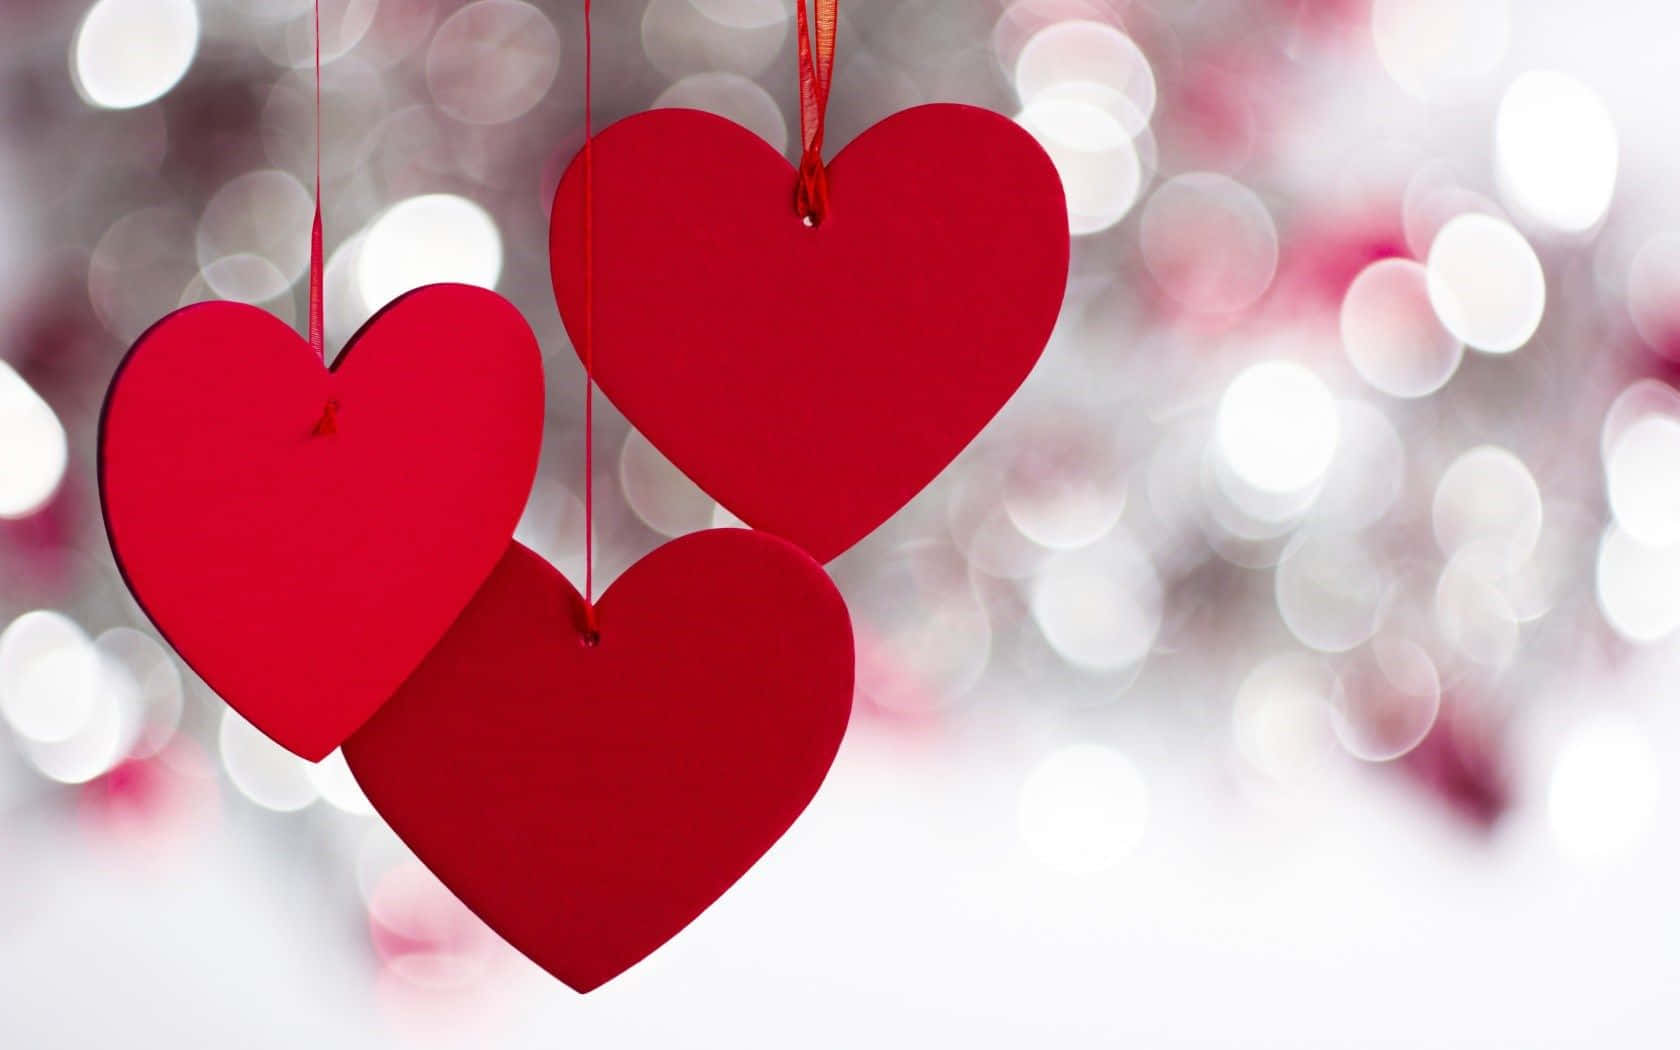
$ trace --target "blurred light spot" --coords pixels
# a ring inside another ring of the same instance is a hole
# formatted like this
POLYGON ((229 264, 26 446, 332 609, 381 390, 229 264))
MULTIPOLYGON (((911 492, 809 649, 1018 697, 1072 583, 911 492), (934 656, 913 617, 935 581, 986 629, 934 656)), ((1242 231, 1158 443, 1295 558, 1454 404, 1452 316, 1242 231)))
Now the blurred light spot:
POLYGON ((101 236, 91 252, 88 270, 88 290, 93 309, 108 332, 124 344, 132 342, 158 319, 160 304, 175 301, 181 290, 200 269, 195 257, 195 219, 181 208, 162 206, 136 210, 115 221, 101 236))
POLYGON ((433 874, 415 860, 404 860, 382 873, 369 896, 368 911, 373 946, 383 965, 405 983, 433 992, 444 992, 472 985, 483 977, 494 949, 494 936, 433 874))
POLYGON ((318 763, 306 767, 310 782, 322 799, 334 807, 349 814, 361 816, 371 815, 376 812, 355 779, 341 750, 336 749, 318 763))
POLYGON ((1002 497, 1006 482, 993 471, 977 469, 952 481, 946 517, 952 539, 971 567, 989 576, 1004 579, 1019 580, 1028 578, 1045 559, 1045 548, 1025 536, 1011 518, 1002 497))
POLYGON ((1671 360, 1680 360, 1680 234, 1662 233, 1649 239, 1638 249, 1631 262, 1628 275, 1627 306, 1635 330, 1647 346, 1671 360))
MULTIPOLYGON (((374 24, 379 7, 379 0, 318 0, 320 13, 319 40, 320 61, 323 65, 336 63, 359 44, 374 24)), ((312 64, 315 56, 315 27, 310 25, 308 47, 295 46, 293 65, 299 67, 312 64)), ((306 34, 299 31, 294 39, 301 38, 306 34)), ((401 0, 395 6, 401 9, 401 0)), ((413 12, 408 12, 410 18, 414 17, 413 12)), ((387 18, 387 25, 394 18, 387 18)))
POLYGON ((1345 399, 1338 402, 1338 423, 1336 451, 1312 509, 1314 520, 1330 528, 1348 531, 1363 529, 1382 519, 1399 497, 1405 476, 1405 452, 1398 431, 1381 410, 1360 400, 1345 399))
POLYGON ((790 55, 793 49, 788 40, 788 9, 777 0, 742 3, 737 0, 649 0, 641 16, 641 48, 652 66, 671 81, 699 73, 725 72, 750 77, 765 73, 780 56, 790 55))
POLYGON ((362 298, 357 275, 361 248, 365 240, 365 233, 358 233, 344 242, 327 258, 323 273, 322 309, 328 362, 332 362, 351 338, 371 316, 372 312, 362 298))
POLYGON ((560 39, 549 19, 534 6, 514 0, 478 0, 458 9, 437 29, 426 56, 425 75, 433 99, 444 112, 463 122, 484 125, 502 123, 526 114, 546 95, 559 69, 560 39))
POLYGON ((755 29, 787 22, 789 13, 786 0, 687 0, 695 9, 719 24, 740 29, 755 29))
POLYGON ((1417 258, 1426 258, 1429 250, 1441 228, 1452 219, 1464 214, 1482 214, 1501 219, 1507 218, 1503 209, 1492 199, 1460 186, 1452 169, 1444 163, 1433 162, 1424 165, 1409 179, 1402 200, 1402 223, 1408 251, 1417 258))
MULTIPOLYGON (((266 9, 254 12, 256 18, 271 24, 258 27, 257 38, 262 52, 276 64, 296 69, 313 65, 316 52, 315 21, 311 3, 292 4, 265 0, 266 9)), ((320 0, 319 53, 323 67, 334 64, 361 40, 373 26, 379 0, 320 0)), ((396 0, 390 6, 400 7, 403 0, 396 0)), ((244 8, 251 7, 251 0, 245 0, 244 8)), ((409 6, 417 6, 410 0, 409 6)))
POLYGON ((1375 0, 1370 16, 1377 55, 1385 70, 1406 92, 1426 101, 1445 99, 1497 65, 1505 53, 1509 35, 1507 0, 1375 0))
POLYGON ((1076 437, 1047 436, 1023 446, 1007 474, 1003 496, 1004 511, 1021 535, 1046 548, 1066 550, 1087 546, 1105 537, 1117 524, 1125 508, 1127 490, 1125 474, 1113 457, 1096 443, 1076 437))
POLYGON ((582 502, 573 491, 563 484, 540 475, 533 488, 513 537, 559 568, 561 561, 582 554, 584 526, 584 511, 582 502))
POLYGON ((1480 665, 1497 670, 1507 667, 1515 655, 1520 635, 1519 622, 1509 597, 1502 586, 1506 575, 1506 567, 1497 554, 1485 547, 1472 545, 1462 550, 1450 559, 1439 576, 1435 594, 1435 611, 1441 636, 1462 656, 1480 665))
POLYGON ((1276 604, 1287 627, 1305 646, 1325 652, 1342 652, 1356 647, 1374 634, 1392 587, 1386 573, 1366 547, 1351 536, 1333 534, 1309 534, 1299 539, 1286 551, 1274 577, 1276 604))
POLYGON ((1012 71, 1018 62, 1021 50, 1032 37, 1047 27, 1075 16, 1118 24, 1117 13, 1103 0, 1074 0, 1070 3, 1062 0, 1013 0, 1005 5, 992 5, 1004 8, 992 28, 990 43, 999 64, 1005 71, 1012 71))
POLYGON ((1495 149, 1499 183, 1511 203, 1544 224, 1564 232, 1581 232, 1595 225, 1607 212, 1614 189, 1618 164, 1617 134, 1608 110, 1596 94, 1575 78, 1553 71, 1530 71, 1517 76, 1503 95, 1496 118, 1495 149))
POLYGON ((314 802, 318 794, 308 762, 281 748, 229 707, 223 715, 219 733, 219 747, 222 762, 232 783, 239 792, 261 807, 282 812, 301 810, 314 802))
POLYGON ((1422 742, 1436 722, 1440 710, 1441 688, 1438 673, 1426 650, 1407 639, 1379 637, 1357 655, 1341 673, 1342 691, 1332 712, 1332 728, 1347 752, 1364 761, 1387 761, 1402 756, 1422 742))
POLYGON ((376 27, 362 40, 358 41, 357 56, 382 71, 392 70, 411 57, 419 55, 428 41, 440 14, 435 0, 384 0, 379 4, 375 21, 376 27))
POLYGON ((934 714, 962 699, 982 679, 991 657, 992 627, 965 564, 947 548, 933 544, 908 544, 876 563, 856 586, 848 588, 847 597, 859 634, 857 692, 880 710, 913 717, 934 714))
POLYGON ((121 692, 102 688, 98 693, 88 720, 66 739, 53 741, 22 740, 22 748, 28 761, 43 776, 63 784, 85 784, 110 771, 122 760, 135 731, 134 711, 125 704, 126 697, 121 692))
POLYGON ((1617 445, 1628 428, 1640 420, 1653 416, 1680 419, 1680 392, 1658 379, 1641 379, 1632 383, 1616 396, 1606 413, 1600 434, 1599 449, 1601 458, 1607 463, 1613 456, 1617 445))
POLYGON ((1179 544, 1178 538, 1195 530, 1202 524, 1209 444, 1197 425, 1186 423, 1171 428, 1155 445, 1146 467, 1142 506, 1147 508, 1147 520, 1153 523, 1155 541, 1170 547, 1179 544))
POLYGON ((42 508, 58 490, 67 470, 68 448, 66 430, 49 404, 6 362, 0 360, 0 519, 23 518, 42 508))
POLYGON ((1032 853, 1050 868, 1076 875, 1094 874, 1114 867, 1136 848, 1144 836, 1148 819, 1148 791, 1135 765, 1120 752, 1097 744, 1074 744, 1052 753, 1033 769, 1022 786, 1018 812, 1021 834, 1032 853))
POLYGON ((1551 827, 1561 849, 1576 859, 1589 862, 1609 860, 1628 853, 1648 827, 1656 811, 1660 790, 1660 772, 1650 742, 1633 726, 1609 720, 1584 729, 1564 744, 1553 767, 1548 794, 1548 811, 1551 827))
POLYGON ((1287 782, 1317 771, 1335 751, 1327 712, 1338 702, 1340 684, 1324 659, 1302 654, 1279 654, 1256 666, 1239 686, 1233 705, 1233 729, 1239 753, 1254 769, 1274 780, 1287 782))
POLYGON ((0 711, 16 732, 26 739, 44 742, 64 741, 82 730, 93 717, 104 685, 100 655, 82 629, 65 615, 49 610, 34 610, 15 618, 0 635, 0 711))
POLYGON ((1160 186, 1145 204, 1140 225, 1140 243, 1144 261, 1153 278, 1171 298, 1192 312, 1217 314, 1236 313, 1255 303, 1271 283, 1278 261, 1278 239, 1273 219, 1254 192, 1224 174, 1192 173, 1176 176, 1160 186))
MULTIPOLYGON (((319 144, 323 177, 329 184, 364 171, 382 136, 376 132, 387 115, 392 91, 380 71, 358 57, 349 57, 322 68, 321 84, 323 112, 331 115, 321 127, 319 144)), ((274 168, 298 172, 311 172, 315 161, 317 142, 314 120, 314 70, 302 68, 278 78, 267 92, 260 119, 264 154, 274 168)), ((344 201, 334 194, 331 212, 336 216, 344 201)), ((351 193, 360 198, 359 188, 351 193)), ((336 220, 330 230, 336 233, 336 220)))
POLYGON ((1427 262, 1429 299, 1445 328, 1465 344, 1488 353, 1508 353, 1527 343, 1538 327, 1544 311, 1546 294, 1545 279, 1538 259, 1527 241, 1509 223, 1491 216, 1473 213, 1459 215, 1442 226, 1431 245, 1427 262))
POLYGON ((861 642, 856 676, 858 693, 881 711, 908 716, 928 716, 948 708, 960 701, 982 678, 990 658, 992 641, 990 621, 974 593, 949 587, 921 597, 913 604, 917 614, 881 624, 888 629, 861 642))
POLYGON ((1442 551, 1452 557, 1471 548, 1507 571, 1515 569, 1534 552, 1542 528, 1543 510, 1539 489, 1530 471, 1516 455, 1498 446, 1483 445, 1464 452, 1443 473, 1435 489, 1432 510, 1433 532, 1442 551))
POLYGON ((104 842, 135 853, 170 851, 195 842, 201 842, 216 829, 220 811, 214 768, 191 739, 176 736, 165 750, 150 758, 124 758, 87 782, 84 789, 76 793, 77 814, 104 842))
POLYGON ((70 67, 74 84, 84 100, 95 106, 117 109, 131 108, 153 101, 171 89, 189 69, 198 45, 200 30, 198 11, 192 0, 97 0, 84 16, 72 43, 70 67))
POLYGON ((1506 595, 1519 622, 1532 622, 1540 619, 1553 609, 1564 595, 1578 592, 1583 578, 1582 552, 1590 549, 1601 525, 1596 512, 1590 513, 1579 504, 1558 500, 1547 500, 1544 509, 1544 519, 1538 544, 1532 556, 1497 580, 1506 595))
POLYGON ((1637 643, 1649 643, 1663 640, 1680 628, 1680 543, 1659 548, 1643 544, 1620 528, 1612 524, 1606 531, 1599 548, 1596 569, 1596 588, 1599 606, 1607 622, 1620 636, 1637 643))
POLYGON ((1302 524, 1318 493, 1316 487, 1286 494, 1259 490, 1238 478, 1223 459, 1211 453, 1204 458, 1198 473, 1202 512, 1197 521, 1209 543, 1223 559, 1244 567, 1255 569, 1274 567, 1283 554, 1289 534, 1302 524))
POLYGON ((125 757, 148 758, 162 751, 173 738, 185 704, 182 675, 174 660, 160 643, 145 633, 128 627, 117 627, 101 633, 94 643, 103 661, 109 687, 122 691, 124 705, 136 714, 136 736, 125 757))
POLYGON ((196 237, 197 259, 209 283, 211 269, 221 260, 244 256, 222 266, 218 279, 231 290, 225 292, 214 283, 210 284, 219 294, 246 302, 258 302, 277 296, 302 274, 308 263, 310 231, 314 205, 309 193, 298 179, 285 171, 271 169, 246 173, 227 182, 212 197, 201 216, 196 237))
POLYGON ((419 864, 411 850, 383 820, 368 822, 362 826, 362 835, 356 850, 354 869, 356 888, 364 904, 371 904, 385 875, 402 864, 419 864))
POLYGON ((1324 383, 1307 368, 1291 361, 1275 360, 1252 365, 1239 374, 1226 389, 1220 401, 1215 426, 1218 454, 1240 481, 1268 493, 1294 493, 1311 488, 1323 478, 1336 451, 1339 428, 1337 405, 1324 383))
POLYGON ((495 137, 464 133, 460 125, 448 119, 432 104, 416 104, 399 109, 386 118, 375 134, 376 146, 371 155, 371 174, 378 185, 385 187, 390 198, 398 199, 431 191, 440 183, 451 183, 463 178, 481 177, 488 161, 485 155, 488 142, 495 137))
POLYGON ((235 301, 255 305, 290 327, 296 324, 297 301, 270 262, 257 256, 245 255, 219 260, 190 280, 179 295, 177 306, 182 307, 210 301, 235 301), (206 277, 212 272, 228 294, 217 293, 206 277), (254 298, 263 291, 272 289, 278 283, 282 292, 265 299, 254 298))
POLYGON ((1029 106, 1046 90, 1070 83, 1098 84, 1118 93, 1127 100, 1140 119, 1139 128, 1151 118, 1156 102, 1157 91, 1153 72, 1146 57, 1129 36, 1109 24, 1085 20, 1071 20, 1054 23, 1033 34, 1022 47, 1014 67, 1014 85, 1023 104, 1029 106))
MULTIPOLYGON (((202 272, 203 285, 221 299, 244 303, 262 303, 281 296, 292 283, 270 260, 258 255, 243 253, 220 258, 205 266, 202 272)), ((182 306, 200 300, 190 283, 183 297, 182 306)))
POLYGON ((1459 340, 1443 327, 1430 305, 1425 266, 1411 260, 1392 258, 1378 261, 1365 268, 1350 285, 1341 305, 1340 324, 1342 343, 1351 364, 1365 381, 1383 393, 1404 398, 1422 397, 1441 389, 1457 370, 1464 350, 1459 340))
POLYGON ((758 135, 779 153, 786 153, 788 146, 787 126, 777 102, 761 87, 747 78, 733 73, 705 72, 686 77, 673 84, 658 96, 650 108, 691 108, 715 114, 739 124, 758 135))
POLYGON ((666 536, 675 537, 711 527, 714 501, 666 458, 638 431, 632 428, 627 434, 619 462, 619 476, 626 500, 632 510, 648 527, 666 536))
POLYGON ((1149 557, 1130 537, 1115 531, 1101 545, 1059 554, 1047 561, 1031 584, 1030 603, 1032 615, 1048 644, 1070 664, 1094 672, 1113 672, 1133 667, 1147 656, 1161 627, 1163 604, 1162 587, 1149 557))
POLYGON ((122 665, 107 659, 79 626, 59 613, 38 609, 16 618, 0 636, 0 712, 17 732, 25 757, 39 773, 60 783, 81 784, 100 776, 121 761, 135 738, 139 720, 138 689, 122 665))
POLYGON ((1618 437, 1605 464, 1609 503, 1618 524, 1634 539, 1648 546, 1665 546, 1680 542, 1680 469, 1680 420, 1664 415, 1646 415, 1625 428, 1618 437))
POLYGON ((408 198, 388 208, 369 227, 356 264, 358 284, 364 304, 376 311, 399 296, 427 284, 452 282, 494 288, 501 273, 503 254, 501 237, 491 216, 475 202, 452 194, 432 194, 408 198))
MULTIPOLYGON (((1016 121, 1039 142, 1051 159, 1060 177, 1068 211, 1070 232, 1077 236, 1105 230, 1119 221, 1135 204, 1143 183, 1143 169, 1133 140, 1135 117, 1124 97, 1105 97, 1101 90, 1070 92, 1055 89, 1039 95, 1018 114, 1016 121)), ((1088 89, 1095 85, 1075 85, 1088 89)))

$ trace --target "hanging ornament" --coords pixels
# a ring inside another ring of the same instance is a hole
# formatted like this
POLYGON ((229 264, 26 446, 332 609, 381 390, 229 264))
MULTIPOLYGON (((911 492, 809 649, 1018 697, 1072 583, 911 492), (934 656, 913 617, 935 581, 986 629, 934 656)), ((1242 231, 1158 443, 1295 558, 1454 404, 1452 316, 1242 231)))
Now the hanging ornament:
POLYGON ((597 603, 594 596, 593 439, 595 343, 590 308, 595 237, 590 107, 593 49, 585 0, 585 132, 583 192, 568 220, 581 228, 583 315, 579 336, 584 372, 585 587, 582 594, 541 558, 516 542, 447 634, 391 700, 344 745, 348 763, 372 804, 410 848, 470 909, 535 962, 578 991, 588 991, 625 970, 680 931, 746 872, 803 811, 824 779, 848 723, 853 685, 853 638, 845 604, 821 566, 795 545, 765 533, 725 528, 688 535, 659 547, 625 572, 597 603))
MULTIPOLYGON (((691 110, 657 110, 625 118, 593 141, 595 233, 593 319, 595 337, 613 350, 593 368, 602 390, 636 427, 692 480, 749 525, 786 536, 823 562, 843 552, 906 503, 959 453, 1018 388, 1041 354, 1060 308, 1070 256, 1065 201, 1053 163, 1028 133, 998 113, 959 104, 926 105, 895 114, 863 133, 826 166, 822 159, 824 117, 833 62, 835 0, 818 0, 814 35, 799 4, 803 156, 797 169, 751 131, 716 116, 691 110)), ((585 308, 582 232, 575 221, 586 182, 581 153, 557 189, 549 245, 559 312, 580 348, 585 308)))
POLYGON ((366 324, 330 371, 284 323, 252 306, 218 301, 187 307, 164 318, 137 341, 113 381, 100 429, 100 489, 112 550, 129 588, 162 635, 218 694, 282 746, 314 761, 328 754, 393 692, 448 627, 506 549, 535 475, 543 412, 540 352, 520 314, 494 293, 462 285, 437 285, 402 296, 366 324))
MULTIPOLYGON (((363 326, 331 369, 324 361, 319 158, 310 268, 310 338, 307 343, 276 318, 248 305, 213 301, 176 310, 144 333, 122 361, 108 393, 99 432, 99 483, 113 557, 143 610, 180 655, 229 704, 283 747, 313 761, 324 757, 386 700, 455 619, 505 551, 535 477, 543 414, 541 357, 534 335, 514 308, 491 291, 460 285, 429 285, 398 298, 363 326)), ((319 138, 319 64, 317 43, 317 142, 319 138)))
POLYGON ((574 989, 586 992, 623 971, 676 934, 744 874, 806 808, 830 766, 848 722, 853 684, 852 634, 845 604, 820 566, 788 542, 746 529, 722 529, 692 534, 663 545, 627 570, 591 609, 560 573, 516 542, 442 642, 385 706, 344 745, 351 768, 372 804, 410 848, 462 901, 517 949, 574 989))

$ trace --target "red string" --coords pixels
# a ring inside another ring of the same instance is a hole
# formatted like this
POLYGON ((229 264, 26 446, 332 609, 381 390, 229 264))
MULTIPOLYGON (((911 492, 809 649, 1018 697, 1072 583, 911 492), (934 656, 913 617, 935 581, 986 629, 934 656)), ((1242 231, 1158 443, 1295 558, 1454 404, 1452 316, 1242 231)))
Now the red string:
POLYGON ((814 14, 807 18, 806 0, 797 0, 797 25, 800 92, 800 115, 803 149, 796 188, 795 206, 798 213, 810 225, 817 225, 826 216, 829 204, 827 175, 822 159, 823 141, 836 38, 838 0, 814 0, 814 14))
POLYGON ((591 0, 584 0, 585 94, 583 163, 584 179, 584 292, 583 357, 586 376, 584 461, 585 517, 585 588, 586 642, 592 645, 598 636, 593 586, 593 448, 594 264, 594 190, 592 108, 593 54, 592 39, 591 0))
POLYGON ((315 0, 313 16, 314 56, 314 130, 315 134, 314 183, 314 211, 312 225, 309 270, 309 337, 310 345, 324 364, 325 360, 322 296, 324 268, 321 199, 321 144, 320 1, 315 0))

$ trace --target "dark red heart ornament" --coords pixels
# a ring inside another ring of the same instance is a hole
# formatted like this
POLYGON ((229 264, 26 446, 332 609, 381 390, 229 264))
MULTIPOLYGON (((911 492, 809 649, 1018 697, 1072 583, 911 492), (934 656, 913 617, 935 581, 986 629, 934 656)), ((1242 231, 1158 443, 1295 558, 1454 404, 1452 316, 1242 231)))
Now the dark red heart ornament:
POLYGON ((442 635, 503 555, 530 491, 540 446, 543 409, 541 361, 537 342, 517 310, 491 291, 462 285, 433 285, 403 295, 366 323, 329 371, 308 344, 281 321, 251 306, 217 301, 176 310, 148 330, 124 358, 107 396, 99 436, 99 477, 106 528, 119 567, 141 606, 185 661, 235 709, 284 747, 314 761, 335 748, 391 695, 442 635))
MULTIPOLYGON (((788 538, 823 562, 846 550, 907 502, 959 453, 1018 388, 1040 355, 1058 314, 1068 270, 1069 236, 1062 186, 1050 159, 1027 132, 999 114, 968 106, 936 103, 897 113, 862 134, 827 165, 828 205, 822 223, 808 228, 794 207, 797 172, 755 134, 722 118, 691 110, 656 110, 621 120, 596 137, 593 148, 594 372, 604 394, 682 471, 746 523, 788 538)), ((551 272, 560 311, 576 347, 584 347, 584 167, 579 154, 556 190, 550 237, 551 272)))
POLYGON ((573 989, 586 992, 627 969, 680 931, 746 872, 803 811, 825 776, 848 723, 853 679, 853 638, 845 605, 821 567, 793 545, 766 534, 728 528, 692 534, 662 546, 631 567, 596 603, 598 642, 586 644, 584 602, 564 577, 534 553, 515 542, 455 625, 399 691, 343 748, 352 770, 373 805, 425 864, 468 906, 515 947, 573 989))

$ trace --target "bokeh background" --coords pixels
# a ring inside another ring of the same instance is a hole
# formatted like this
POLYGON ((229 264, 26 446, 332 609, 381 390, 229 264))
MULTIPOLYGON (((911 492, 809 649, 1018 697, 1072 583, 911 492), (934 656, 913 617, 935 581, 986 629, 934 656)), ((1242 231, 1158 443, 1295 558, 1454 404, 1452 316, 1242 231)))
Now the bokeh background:
MULTIPOLYGON (((1058 332, 1022 392, 962 457, 894 520, 831 567, 854 611, 860 657, 857 713, 833 775, 803 820, 725 899, 646 963, 584 999, 545 977, 462 910, 371 813, 340 758, 307 767, 227 711, 159 641, 114 574, 94 491, 94 432, 105 384, 134 336, 176 305, 216 297, 250 301, 302 326, 313 154, 310 6, 303 0, 0 1, 0 1018, 5 1047, 1115 1047, 1672 1047, 1680 961, 1680 709, 1680 393, 1680 152, 1673 106, 1680 10, 1665 2, 1542 0, 844 0, 830 148, 895 110, 930 100, 964 100, 1012 115, 1050 150, 1067 188, 1074 267, 1058 332)), ((521 307, 544 342, 549 397, 543 466, 518 536, 574 575, 581 569, 582 378, 546 286, 547 198, 582 136, 582 0, 327 0, 322 7, 327 327, 334 348, 395 294, 436 279, 494 286, 521 307)), ((657 105, 708 108, 797 150, 792 0, 597 0, 596 125, 657 105)), ((666 538, 729 520, 603 403, 597 427, 598 565, 607 579, 666 538)), ((952 177, 983 177, 985 157, 952 157, 952 177)))

